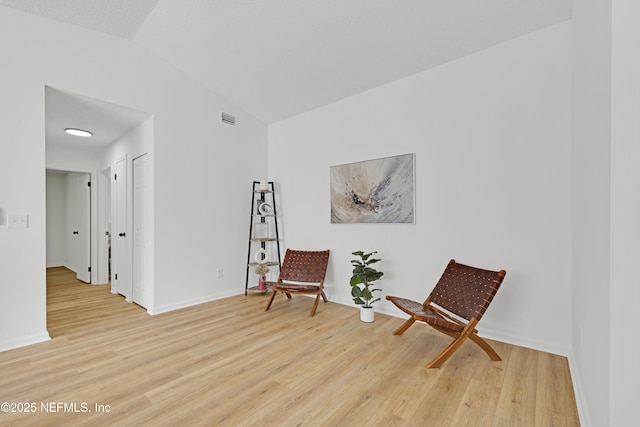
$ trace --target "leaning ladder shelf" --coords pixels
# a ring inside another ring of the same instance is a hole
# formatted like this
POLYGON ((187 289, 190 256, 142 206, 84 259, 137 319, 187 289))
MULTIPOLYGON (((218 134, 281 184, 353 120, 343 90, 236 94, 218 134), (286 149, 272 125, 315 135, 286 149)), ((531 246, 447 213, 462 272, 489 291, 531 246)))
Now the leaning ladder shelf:
POLYGON ((262 264, 270 268, 277 267, 279 272, 281 264, 281 257, 276 208, 274 183, 271 181, 265 184, 264 182, 253 181, 252 199, 251 208, 247 262, 246 278, 245 285, 245 296, 249 290, 257 292, 264 292, 264 290, 259 290, 257 285, 250 285, 251 276, 260 277, 256 274, 251 274, 253 269, 262 264), (267 257, 275 251, 277 259, 271 260, 267 257))

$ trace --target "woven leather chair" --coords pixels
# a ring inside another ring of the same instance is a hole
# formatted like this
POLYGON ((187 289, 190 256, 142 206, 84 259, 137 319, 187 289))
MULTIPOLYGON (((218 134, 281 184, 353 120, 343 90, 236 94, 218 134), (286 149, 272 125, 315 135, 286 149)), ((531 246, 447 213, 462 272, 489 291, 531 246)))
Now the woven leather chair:
POLYGON ((267 282, 267 285, 272 287, 272 294, 265 311, 269 309, 277 293, 282 292, 291 300, 291 294, 315 294, 316 296, 314 304, 309 316, 314 316, 321 296, 326 304, 327 299, 323 289, 324 282, 330 251, 304 251, 287 249, 283 263, 277 282, 267 282))
POLYGON ((416 321, 424 322, 441 332, 455 339, 434 359, 426 366, 430 368, 436 368, 441 366, 461 345, 468 338, 481 347, 493 361, 502 360, 499 356, 487 342, 477 335, 476 325, 481 319, 498 290, 506 274, 505 270, 495 271, 485 270, 457 263, 451 260, 432 292, 422 304, 408 299, 392 296, 385 297, 411 317, 392 333, 400 336, 416 321))

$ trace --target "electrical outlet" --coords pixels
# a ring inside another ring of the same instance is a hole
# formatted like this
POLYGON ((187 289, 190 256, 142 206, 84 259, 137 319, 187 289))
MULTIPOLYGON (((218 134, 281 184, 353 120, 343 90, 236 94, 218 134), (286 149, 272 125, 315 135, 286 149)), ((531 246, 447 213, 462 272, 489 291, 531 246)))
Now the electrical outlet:
POLYGON ((7 215, 7 227, 10 228, 28 228, 28 215, 27 215, 8 214, 10 215, 7 215))
POLYGON ((217 268, 216 274, 217 278, 223 278, 223 270, 224 269, 220 268, 218 270, 217 268))

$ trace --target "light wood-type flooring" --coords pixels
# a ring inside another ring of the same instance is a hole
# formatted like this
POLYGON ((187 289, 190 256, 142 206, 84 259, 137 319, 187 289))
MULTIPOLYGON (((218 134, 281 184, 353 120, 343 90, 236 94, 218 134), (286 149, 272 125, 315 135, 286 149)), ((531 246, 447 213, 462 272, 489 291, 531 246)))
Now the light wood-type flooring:
POLYGON ((391 333, 404 320, 377 313, 375 323, 360 323, 357 308, 322 301, 314 318, 307 316, 313 300, 297 295, 290 301, 279 295, 268 312, 264 311, 266 296, 240 295, 156 316, 110 292, 109 286, 92 286, 76 281, 72 273, 62 267, 48 270, 48 329, 53 340, 0 353, 0 403, 4 401, 0 424, 6 426, 274 426, 579 426, 567 358, 492 341, 503 360, 494 363, 474 344, 468 341, 440 369, 427 369, 424 365, 448 343, 449 338, 417 323, 401 337, 391 333), (7 409, 33 412, 23 413, 3 412, 7 409))

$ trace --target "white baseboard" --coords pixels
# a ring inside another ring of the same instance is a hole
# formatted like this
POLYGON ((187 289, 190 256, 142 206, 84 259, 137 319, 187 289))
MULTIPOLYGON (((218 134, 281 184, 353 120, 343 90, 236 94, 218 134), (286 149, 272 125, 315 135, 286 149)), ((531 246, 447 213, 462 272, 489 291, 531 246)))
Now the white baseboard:
MULTIPOLYGON (((520 337, 507 334, 503 332, 485 327, 481 322, 478 328, 480 336, 484 338, 531 349, 544 352, 568 357, 570 349, 568 347, 560 346, 556 344, 548 342, 537 341, 529 339, 523 339, 520 337)), ((392 306, 390 311, 382 306, 375 305, 375 311, 384 314, 402 319, 406 319, 408 315, 392 306)), ((334 302, 346 305, 350 305, 356 307, 352 302, 346 303, 342 301, 331 300, 334 302)))
POLYGON ((553 343, 528 339, 524 339, 494 330, 485 328, 479 323, 479 335, 485 338, 535 350, 558 355, 568 357, 570 351, 569 347, 561 346, 553 343))
POLYGON ((9 350, 41 342, 47 341, 51 339, 47 331, 43 332, 43 333, 26 336, 10 340, 0 341, 0 352, 9 350))
POLYGON ((230 291, 214 294, 207 296, 178 302, 159 306, 150 306, 147 310, 148 313, 152 315, 168 312, 180 309, 189 307, 200 304, 217 300, 244 293, 244 290, 240 291, 234 290, 235 291, 230 291))
POLYGON ((570 351, 568 358, 569 366, 574 392, 579 417, 580 425, 583 427, 590 427, 592 426, 588 412, 586 410, 587 406, 580 375, 578 370, 573 351, 570 351))

